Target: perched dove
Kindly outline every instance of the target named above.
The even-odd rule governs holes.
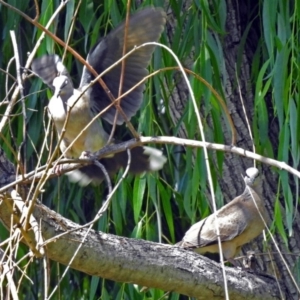
[[[259,188],[260,183],[258,179],[259,173],[258,169],[254,168],[248,168],[244,179],[246,187],[243,193],[221,208],[215,213],[210,215],[206,218],[194,224],[186,233],[181,242],[177,243],[177,245],[185,248],[189,248],[201,254],[210,253],[219,253],[218,241],[216,229],[216,215],[217,217],[224,258],[236,265],[233,259],[239,252],[242,246],[261,234],[265,226],[263,221],[258,211],[259,210],[265,221],[267,218],[267,213],[260,195]]]
[[[48,107],[58,133],[61,136],[67,114],[67,110],[71,108],[67,125],[60,145],[61,151],[65,151],[70,144],[79,134],[84,127],[91,121],[94,116],[110,105],[111,101],[104,90],[98,82],[90,87],[82,94],[86,87],[95,77],[84,67],[79,88],[75,90],[70,76],[58,55],[45,55],[33,61],[32,70],[55,92],[50,101]],[[139,11],[130,17],[127,31],[126,52],[144,43],[157,41],[163,31],[166,20],[166,14],[162,9],[149,7]],[[91,49],[87,57],[87,62],[100,74],[122,57],[124,41],[125,21],[101,40]],[[135,51],[125,60],[124,77],[122,88],[122,94],[133,87],[148,74],[147,68],[154,50],[155,45],[148,45]],[[110,136],[103,128],[99,117],[78,139],[64,155],[69,158],[79,158],[83,152],[96,152],[105,146]],[[149,147],[136,147],[131,150],[131,157],[130,172],[137,174],[147,171],[155,171],[161,169],[167,160],[160,150]],[[104,176],[100,168],[95,165],[89,165],[68,173],[70,179],[82,185],[86,185],[92,182],[97,184],[103,180]],[[120,100],[120,105],[128,119],[135,115],[142,103],[143,97],[144,84],[140,84],[131,92]],[[106,169],[110,176],[128,165],[128,156],[126,151],[101,159],[100,162]],[[121,64],[118,64],[102,77],[115,99],[118,97],[121,71]],[[119,125],[124,123],[124,119],[120,113],[116,116],[116,108],[113,106],[100,116],[111,125],[115,122]]]

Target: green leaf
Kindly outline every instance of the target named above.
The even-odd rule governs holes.
[[[300,153],[299,148],[299,126],[298,128],[299,122],[299,117],[298,119],[299,114],[299,110],[296,106],[294,100],[295,99],[290,99],[289,104],[290,118],[290,122],[291,142],[291,154],[293,158],[293,165],[297,167],[299,164],[299,157]]]
[[[136,177],[134,181],[133,196],[133,207],[134,217],[135,223],[138,223],[142,206],[144,197],[146,182],[146,177]]]
[[[70,27],[73,19],[75,8],[75,1],[69,1],[66,7],[66,15],[64,29],[64,38],[66,42],[68,39]]]
[[[164,213],[164,215],[167,221],[169,231],[171,238],[172,241],[175,241],[174,222],[173,213],[171,203],[171,194],[169,189],[165,189],[163,185],[158,180],[157,184],[158,183],[159,194],[161,195],[161,201]]]
[[[99,289],[100,282],[100,278],[95,276],[92,276],[92,277],[89,293],[89,298],[90,300],[95,299],[96,291],[98,287]]]
[[[281,237],[284,241],[287,246],[288,244],[288,240],[285,231],[282,217],[281,210],[281,206],[278,197],[277,197],[275,202],[274,213],[274,219],[276,227]]]

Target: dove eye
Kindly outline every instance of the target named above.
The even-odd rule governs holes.
[[[68,83],[68,79],[66,79],[63,83],[61,87],[62,88],[64,88]]]

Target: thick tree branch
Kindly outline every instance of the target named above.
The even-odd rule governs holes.
[[[142,286],[155,287],[167,291],[172,291],[198,298],[211,299],[224,296],[223,279],[220,265],[195,253],[176,247],[146,241],[115,236],[110,234],[92,231],[74,261],[71,267],[88,274],[122,282],[132,282]],[[33,216],[37,222],[41,226],[40,230],[44,244],[47,257],[62,264],[67,265],[87,230],[68,220],[41,204],[34,206]],[[278,299],[279,292],[275,281],[267,277],[262,277],[231,268],[226,268],[230,299]],[[14,215],[14,222],[18,225],[22,212],[13,207],[13,200],[2,193],[0,201],[0,220],[9,229],[11,225],[11,216]],[[0,175],[4,178],[12,180],[12,166],[1,151]],[[38,248],[42,245],[37,245],[35,234],[31,230],[23,240],[32,248]],[[63,233],[66,234],[47,243],[47,240],[52,239]]]
[[[177,247],[135,239],[120,237],[100,232],[92,231],[72,265],[73,268],[88,274],[122,282],[129,282],[144,286],[153,287],[168,291],[173,291],[193,297],[202,298],[224,297],[223,280],[220,265],[200,255]],[[86,229],[79,226],[39,203],[34,210],[33,215],[41,226],[41,232],[45,241],[65,232],[78,228],[80,230],[71,232],[47,244],[46,249],[46,255],[53,260],[67,265],[85,233]],[[262,277],[232,268],[226,268],[230,299],[279,299],[279,292],[275,281],[267,277]],[[0,207],[0,218],[5,226],[10,227],[12,210],[11,199],[4,197]],[[32,244],[34,239],[32,234]]]
[[[207,299],[224,297],[222,272],[220,265],[198,254],[176,247],[147,241],[116,236],[92,230],[71,267],[88,274],[122,282],[129,282],[144,286],[153,287],[168,291],[172,291],[198,298]],[[33,215],[40,227],[47,257],[62,264],[67,265],[87,230],[65,218],[41,204],[37,204],[34,208]],[[229,290],[230,299],[280,299],[277,283],[271,278],[252,274],[232,268],[226,268],[226,272]],[[0,220],[9,229],[11,225],[11,216],[14,215],[14,221],[17,225],[22,213],[15,208],[13,209],[12,200],[6,194],[2,194],[0,201]],[[5,167],[5,157],[1,156],[0,174],[4,174],[9,169],[10,173],[6,175],[7,179],[11,173],[11,165],[7,160],[9,168]],[[35,240],[34,234],[31,230],[24,241],[32,247],[39,247]],[[52,239],[62,233],[66,234],[47,243],[47,240]]]

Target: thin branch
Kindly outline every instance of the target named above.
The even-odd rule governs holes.
[[[232,153],[235,154],[259,161],[265,164],[276,167],[281,170],[284,170],[300,178],[300,171],[292,167],[284,162],[269,158],[238,147],[214,143],[203,143],[205,142],[173,137],[164,136],[156,137],[143,137],[141,136],[138,142],[134,139],[122,143],[110,145],[103,148],[97,153],[99,159],[111,154],[113,154],[124,151],[128,148],[130,149],[137,146],[145,145],[150,143],[163,144],[170,144],[194,147],[199,148],[207,147],[207,149]],[[34,180],[39,180],[47,166],[42,166],[36,170],[24,175],[24,179],[19,178],[13,182],[10,183],[0,189],[0,193],[4,192],[15,185],[21,183],[25,184],[30,183]],[[63,159],[56,163],[59,165],[64,164],[71,164],[64,166],[61,170],[61,174],[62,174],[81,167],[85,164],[91,164],[95,158],[93,156],[92,160],[84,159]],[[48,173],[50,173],[49,178],[57,177],[57,174],[53,173],[53,169],[49,169]]]

